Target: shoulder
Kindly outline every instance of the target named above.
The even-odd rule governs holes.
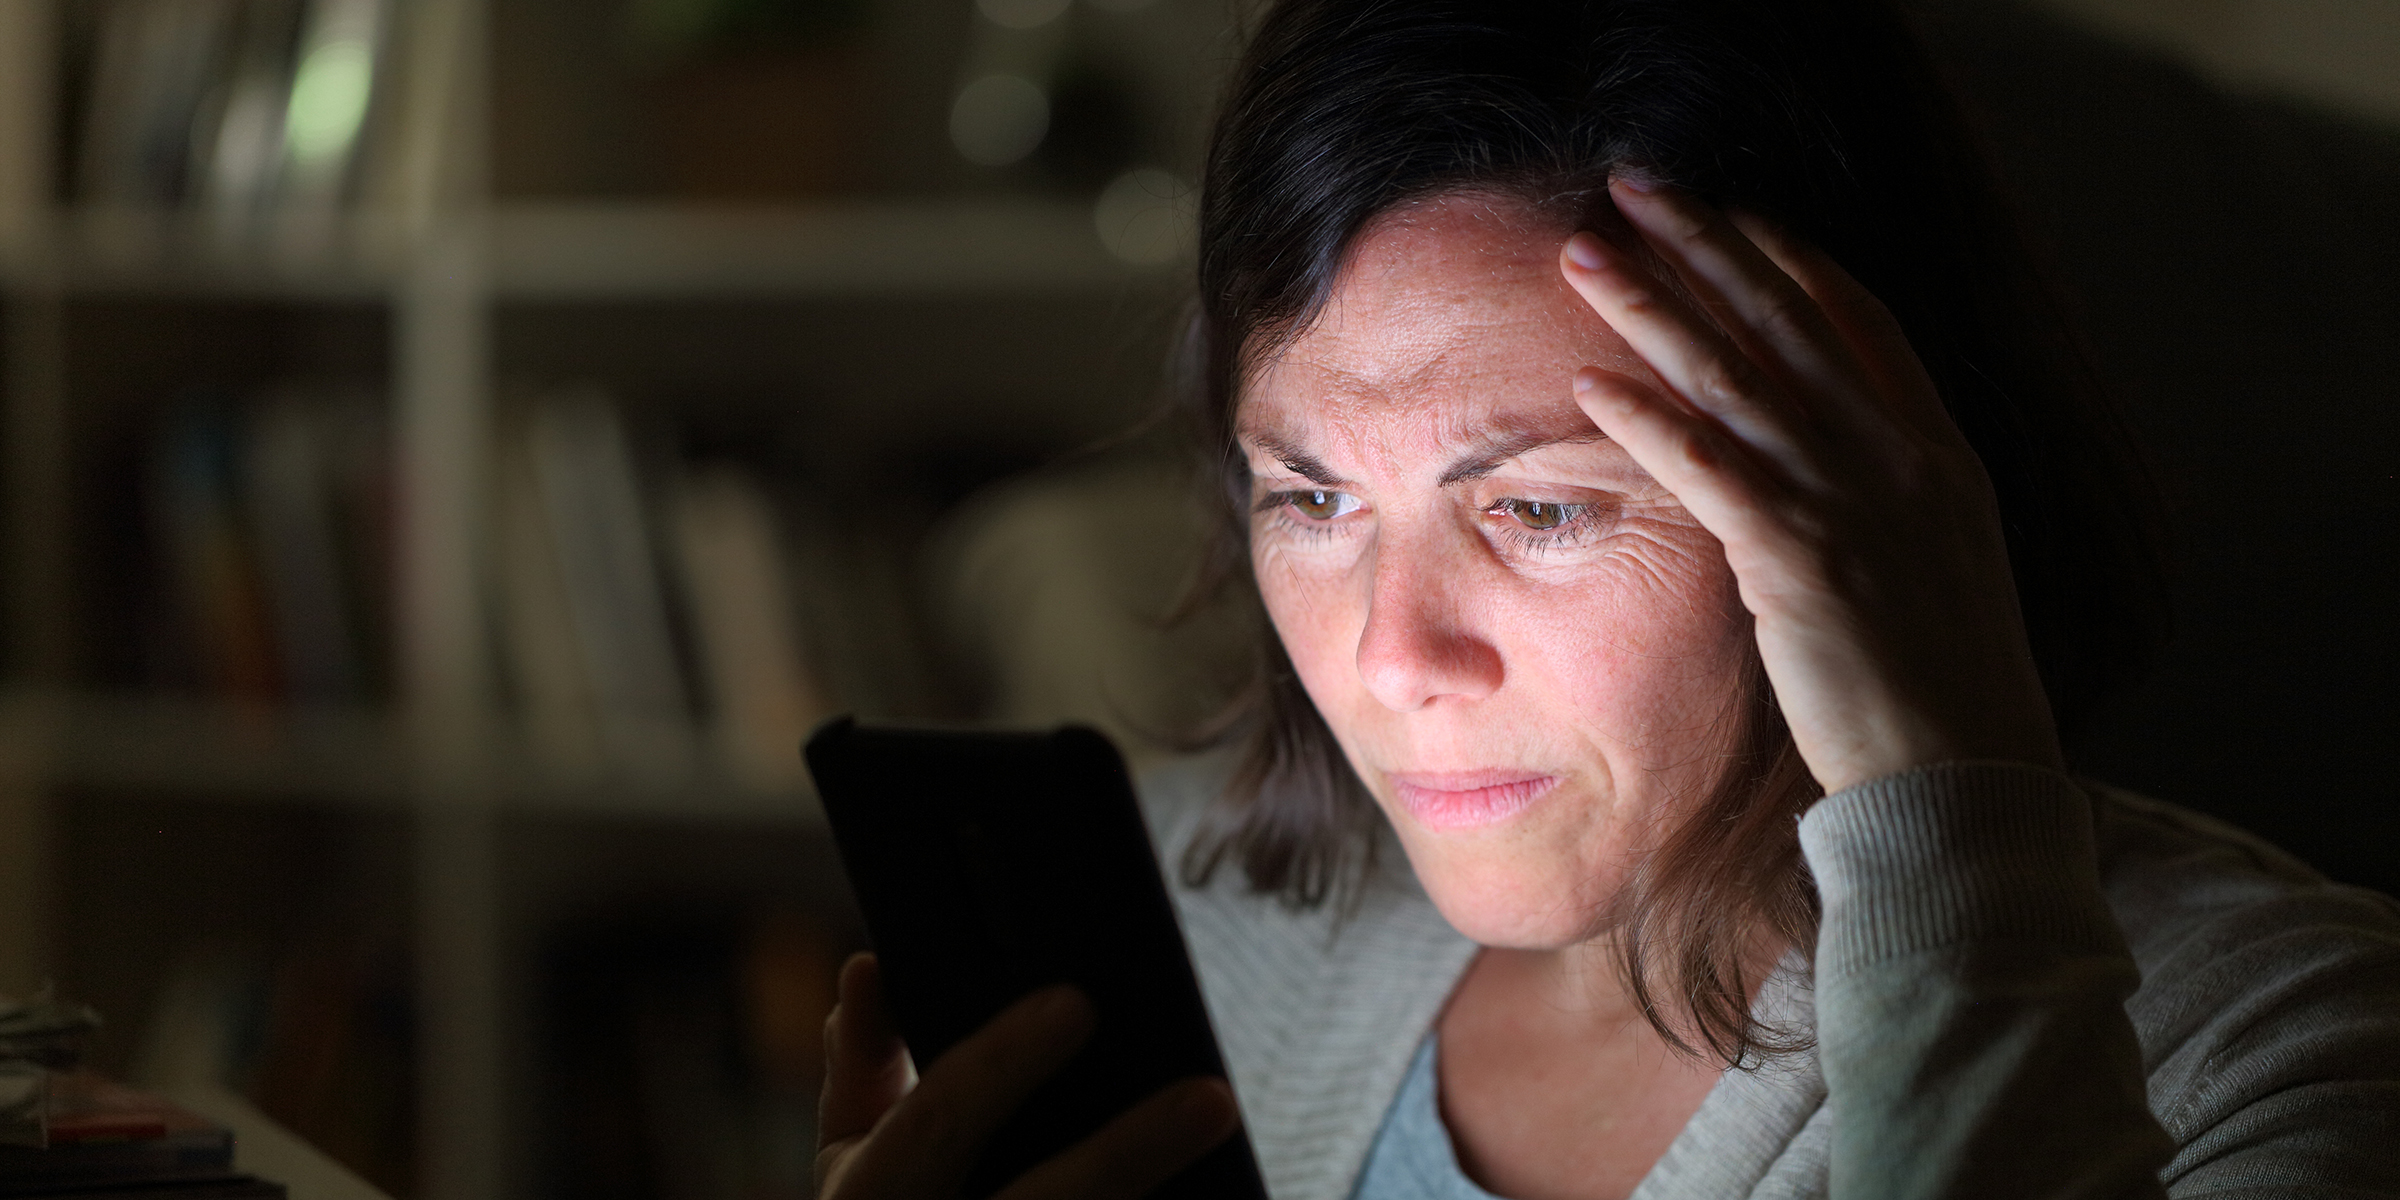
[[[2202,1172],[2280,1140],[2336,1137],[2350,1124],[2361,1138],[2386,1137],[2400,1124],[2400,904],[2378,893],[2334,883],[2265,842],[2212,818],[2115,788],[2091,786],[2103,890],[2141,972],[2141,985],[2125,1006],[2141,1041],[2153,1109],[2182,1148],[2176,1167]]]
[[[1349,902],[1303,909],[1250,889],[1238,864],[1228,863],[1201,887],[1179,881],[1181,859],[1231,772],[1230,760],[1212,755],[1179,760],[1145,773],[1140,791],[1191,953],[1269,1190],[1288,1200],[1335,1200],[1347,1194],[1386,1105],[1402,1081],[1412,1052],[1476,949],[1444,921],[1417,884],[1393,838],[1379,845],[1374,869]]]
[[[1439,965],[1447,955],[1426,956],[1427,950],[1459,951],[1462,963],[1466,941],[1448,926],[1424,895],[1395,840],[1384,829],[1367,874],[1352,895],[1307,909],[1250,889],[1238,862],[1226,862],[1200,886],[1189,886],[1180,879],[1184,854],[1206,828],[1210,810],[1231,772],[1230,758],[1211,754],[1175,760],[1143,774],[1140,789],[1144,810],[1193,952],[1204,973],[1239,982],[1254,999],[1287,991],[1358,985],[1393,970],[1422,989],[1427,965]],[[1448,978],[1438,984],[1446,994]]]
[[[1350,895],[1307,909],[1250,888],[1238,862],[1226,862],[1198,887],[1181,882],[1181,865],[1192,843],[1206,832],[1212,809],[1232,772],[1231,757],[1214,753],[1176,759],[1144,773],[1138,785],[1144,814],[1179,907],[1188,923],[1197,915],[1246,941],[1307,947],[1294,970],[1307,974],[1325,962],[1371,960],[1392,941],[1463,941],[1439,916],[1410,870],[1396,839],[1379,822],[1379,836],[1365,876]]]
[[[1181,853],[1232,774],[1233,758],[1223,751],[1174,757],[1143,770],[1136,780],[1136,789],[1147,824],[1164,863],[1169,863]]]
[[[2289,967],[2304,959],[2303,947],[2312,945],[2374,960],[2400,951],[2400,903],[2374,891],[2336,884],[2267,842],[2214,818],[2121,789],[2087,784],[2093,802],[2095,838],[2103,889],[2146,980],[2163,981],[2237,946],[2267,942],[2273,952],[2255,965]]]

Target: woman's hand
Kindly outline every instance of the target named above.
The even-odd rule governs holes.
[[[1958,759],[2000,759],[2061,766],[2052,716],[2027,645],[1990,482],[1889,311],[1827,257],[1759,221],[1727,215],[1684,194],[1618,179],[1610,188],[1621,213],[1717,319],[1713,322],[1650,274],[1635,257],[1588,232],[1574,234],[1561,253],[1565,278],[1644,360],[1665,387],[1588,366],[1574,381],[1581,407],[1721,541],[1755,628],[1766,672],[1805,763],[1828,793],[1911,767]]]
[[[825,1200],[951,1200],[984,1142],[1038,1085],[1063,1066],[1092,1032],[1091,1005],[1074,989],[1060,985],[1030,994],[948,1051],[916,1082],[906,1051],[883,1006],[876,963],[870,955],[856,955],[841,970],[838,1004],[827,1023],[827,1076],[820,1110],[817,1195]],[[1233,1133],[1239,1119],[1230,1090],[1221,1079],[1190,1079],[1172,1085],[1138,1104],[1077,1145],[1028,1172],[998,1194],[1001,1200],[1130,1199],[1144,1194]]]

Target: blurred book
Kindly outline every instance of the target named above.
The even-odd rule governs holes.
[[[314,253],[329,248],[333,217],[350,203],[374,134],[391,55],[392,0],[105,0],[99,10],[75,172],[78,201],[105,207],[156,209],[188,206],[209,213],[208,228],[222,240],[240,242],[275,227],[289,248]]]
[[[677,482],[670,502],[673,542],[719,751],[738,779],[761,790],[796,787],[804,778],[797,749],[813,725],[833,710],[802,657],[788,558],[788,543],[770,500],[752,477],[737,468],[720,465],[697,470]]]
[[[374,639],[369,627],[372,598],[384,590],[381,499],[385,488],[381,422],[370,397],[303,389],[280,389],[262,396],[248,415],[243,489],[281,653],[287,696],[297,702],[352,702],[368,693]]]
[[[541,396],[504,435],[498,500],[502,508],[499,583],[518,690],[536,739],[557,752],[584,744],[579,728],[588,721],[603,757],[617,766],[668,767],[687,758],[692,709],[669,618],[650,515],[619,414],[609,396],[592,389],[572,389]]]
[[[0,1106],[0,1197],[145,1195],[152,1196],[282,1197],[283,1188],[236,1173],[232,1131],[154,1094],[116,1083],[81,1065],[82,1039],[101,1022],[90,1008],[57,1002],[46,989],[25,1001],[0,996],[0,1068],[0,1079],[12,1085]]]
[[[44,1148],[50,1144],[59,1079],[79,1062],[85,1038],[101,1024],[98,1015],[87,1007],[58,1001],[47,984],[31,996],[21,999],[0,994],[0,1147]]]
[[[156,437],[150,503],[172,583],[169,598],[198,661],[196,675],[203,691],[242,703],[357,704],[382,694],[389,640],[390,466],[381,406],[365,389],[287,386],[266,390],[244,406],[221,394],[197,393],[174,405]]]
[[[45,1147],[0,1146],[0,1196],[29,1196],[134,1184],[153,1185],[177,1182],[225,1183],[233,1171],[233,1136],[227,1130],[151,1094],[110,1082],[87,1070],[56,1074],[48,1091]]]
[[[840,637],[841,617],[816,601],[818,591],[850,588],[856,580],[820,578],[841,573],[787,520],[789,512],[749,468],[722,462],[641,470],[623,419],[608,396],[594,389],[568,389],[531,398],[503,420],[496,460],[491,580],[501,662],[529,744],[555,768],[587,776],[606,766],[674,765],[704,747],[740,787],[787,792],[804,784],[797,748],[810,728],[836,706],[813,663],[812,647]],[[668,478],[654,489],[644,476]]]
[[[240,497],[241,431],[236,409],[221,396],[200,394],[177,405],[162,429],[154,463],[152,501],[173,584],[173,598],[189,623],[203,690],[238,703],[264,706],[281,698],[281,672],[262,574],[244,521]]]
[[[218,233],[237,238],[264,214],[270,202],[283,143],[291,78],[292,57],[302,14],[302,0],[250,0],[241,6],[229,57],[217,79],[211,104],[203,110],[192,134],[203,169],[196,174],[194,200],[209,213]]]
[[[183,201],[194,171],[195,133],[223,64],[239,11],[239,0],[115,0],[101,9],[84,111],[76,179],[80,199],[93,205],[162,208]]]
[[[598,708],[573,622],[551,526],[552,520],[536,477],[529,441],[521,425],[504,428],[499,447],[494,501],[493,576],[502,667],[511,684],[523,733],[534,752],[552,767],[572,775],[596,772],[604,760]]]

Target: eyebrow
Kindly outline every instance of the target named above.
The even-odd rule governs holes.
[[[1563,444],[1586,444],[1609,440],[1597,428],[1565,433],[1529,430],[1486,438],[1473,453],[1454,462],[1438,479],[1439,487],[1485,478],[1509,461],[1546,447]],[[1338,486],[1343,480],[1323,461],[1293,443],[1273,434],[1263,432],[1252,435],[1259,448],[1289,470],[1322,487]]]
[[[1338,475],[1319,458],[1303,450],[1296,444],[1270,433],[1258,433],[1252,437],[1259,447],[1287,469],[1320,486],[1329,487],[1338,485],[1341,481]]]
[[[1585,444],[1608,440],[1605,434],[1595,428],[1565,433],[1527,430],[1487,439],[1476,452],[1453,463],[1440,477],[1439,484],[1443,486],[1480,479],[1490,475],[1506,462],[1546,447],[1563,444]]]

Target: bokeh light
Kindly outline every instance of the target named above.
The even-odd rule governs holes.
[[[959,154],[970,162],[987,166],[1003,166],[1018,162],[1038,148],[1048,130],[1051,109],[1045,92],[1032,82],[1016,75],[994,74],[975,79],[961,88],[953,103],[950,120],[950,135]]]
[[[305,162],[322,159],[344,153],[358,135],[372,93],[373,51],[363,38],[328,41],[312,50],[298,68],[292,82],[286,120],[286,140],[292,156]]]
[[[1175,260],[1193,243],[1194,221],[1191,209],[1192,187],[1172,174],[1159,168],[1138,168],[1118,176],[1098,195],[1093,212],[1096,231],[1109,252],[1120,260],[1137,265],[1156,265]]]

